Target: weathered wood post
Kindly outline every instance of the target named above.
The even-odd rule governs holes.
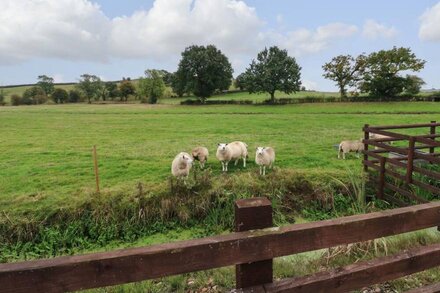
[[[378,199],[383,199],[384,195],[385,176],[385,171],[386,157],[382,157],[379,159],[380,165],[380,169],[379,180],[378,191],[377,195]]]
[[[100,193],[99,180],[99,176],[98,165],[97,154],[96,145],[93,146],[93,150],[94,168],[96,184],[96,192]]]
[[[363,161],[364,167],[364,172],[367,172],[368,170],[368,164],[367,166],[366,161],[368,161],[368,154],[366,153],[368,150],[368,143],[364,142],[364,163]],[[365,124],[363,129],[364,131],[364,140],[368,140],[369,138],[369,131],[367,131],[369,124]]]
[[[266,197],[258,197],[260,198],[243,199],[235,201],[235,231],[238,232],[271,227],[273,226],[272,213],[272,204]],[[238,265],[236,267],[236,288],[246,288],[273,282],[273,260],[270,259],[251,263]]]
[[[433,135],[437,134],[436,133],[436,127],[435,125],[431,125],[430,128],[430,134]],[[435,147],[431,147],[429,151],[431,155],[432,154],[435,152]],[[431,124],[435,124],[437,122],[435,121],[431,121]],[[432,140],[435,140],[435,136],[431,137]],[[433,163],[431,162],[430,162],[431,164]]]
[[[415,144],[415,137],[410,137],[409,140],[408,157],[407,164],[406,183],[408,184],[412,183],[413,164],[414,162]]]

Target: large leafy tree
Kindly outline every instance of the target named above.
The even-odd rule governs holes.
[[[50,95],[54,90],[54,79],[51,77],[44,75],[40,75],[39,77],[38,75],[38,80],[37,85],[41,87],[44,91],[46,96],[47,95]]]
[[[213,45],[209,45],[207,46],[189,46],[182,54],[182,58],[179,63],[178,69],[175,75],[175,86],[178,90],[177,94],[187,92],[191,92],[203,102],[217,90],[227,90],[231,84],[233,69],[227,57]]]
[[[22,103],[27,105],[38,104],[42,104],[46,102],[47,101],[47,97],[45,91],[39,86],[33,86],[33,87],[26,89],[23,95],[22,99]]]
[[[94,75],[87,74],[83,74],[80,78],[78,85],[77,83],[77,88],[82,92],[87,99],[89,104],[90,103],[92,98],[98,100],[101,94],[103,83],[100,78]]]
[[[136,89],[131,80],[127,78],[128,79],[123,79],[119,85],[119,90],[121,97],[121,101],[123,100],[127,101],[128,100],[128,96],[133,95],[136,93]]]
[[[300,76],[301,78],[301,68],[297,63],[295,58],[288,55],[287,50],[281,50],[276,45],[268,49],[266,48],[257,55],[257,59],[253,60],[246,72],[246,87],[250,93],[259,92],[265,92],[270,93],[271,101],[275,103],[275,92],[278,90],[288,94],[299,91],[301,86]]]
[[[390,50],[383,50],[371,53],[368,57],[366,69],[363,75],[363,80],[361,84],[361,91],[370,93],[373,96],[383,98],[391,98],[403,92],[403,90],[413,81],[399,74],[402,72],[412,71],[417,72],[424,68],[426,61],[417,58],[410,48],[399,48],[395,47]]]
[[[406,94],[412,95],[416,95],[420,92],[421,88],[425,83],[421,78],[415,75],[407,75],[406,78],[405,87],[404,89]]]
[[[157,100],[162,97],[165,91],[165,84],[163,80],[163,72],[156,70],[146,70],[145,72],[146,78],[140,78],[138,84],[138,94],[145,97],[148,97],[148,103],[153,104],[157,103]]]
[[[108,81],[110,82],[105,82],[104,87],[105,87],[106,97],[111,98],[109,99],[113,100],[119,96],[120,96],[120,92],[119,90],[116,82]]]
[[[347,87],[352,87],[356,86],[361,79],[365,69],[367,63],[367,59],[365,55],[360,55],[356,58],[350,55],[340,55],[335,57],[329,62],[324,64],[323,67],[324,72],[323,76],[327,79],[329,79],[336,82],[337,86],[338,86],[341,97],[346,97],[347,93]]]

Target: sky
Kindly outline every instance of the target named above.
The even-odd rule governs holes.
[[[337,91],[333,82],[322,78],[322,65],[333,57],[342,54],[356,55],[399,46],[410,47],[417,56],[427,61],[426,66],[419,74],[426,82],[425,88],[440,88],[440,0],[434,0],[293,0],[126,0],[122,1],[104,0],[0,0],[0,85],[35,83],[38,75],[44,74],[54,77],[56,82],[76,82],[83,73],[95,74],[105,80],[118,80],[124,77],[136,78],[142,76],[146,69],[164,69],[172,72],[176,70],[182,52],[187,46],[214,44],[228,57],[234,69],[234,76],[243,72],[258,52],[267,47],[275,45],[287,50],[302,67],[302,81],[308,90]]]

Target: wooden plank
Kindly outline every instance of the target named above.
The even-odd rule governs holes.
[[[430,269],[440,265],[440,244],[428,246],[415,249],[403,252],[393,256],[385,257],[350,265],[337,269],[303,277],[285,279],[274,283],[265,285],[266,292],[275,293],[286,293],[290,292],[295,293],[307,292],[322,293],[330,293],[347,292],[371,285],[399,278],[408,275]]]
[[[440,123],[421,123],[419,124],[411,124],[395,125],[377,126],[370,126],[370,128],[379,129],[377,130],[392,129],[400,129],[419,128],[435,126],[440,126]]]
[[[238,232],[246,231],[271,227],[273,226],[272,213],[272,204],[266,197],[260,197],[259,198],[243,199],[235,201],[235,231]],[[250,287],[267,283],[271,283],[273,279],[273,260],[271,259],[236,265],[236,288]]]
[[[292,225],[255,231],[240,232],[194,240],[98,253],[7,264],[0,264],[0,287],[3,292],[50,292],[69,291],[100,287],[145,280],[184,273],[252,262],[345,244],[364,241],[386,236],[437,226],[440,218],[440,201],[426,204],[324,221]]]
[[[408,291],[405,291],[405,293],[435,293],[440,292],[440,283],[436,283],[434,284],[418,288],[413,289]]]

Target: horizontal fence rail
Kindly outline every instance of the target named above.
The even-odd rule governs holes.
[[[194,240],[107,252],[73,256],[58,257],[52,259],[4,264],[0,264],[0,292],[56,292],[80,290],[120,284],[227,266],[253,263],[288,255],[383,237],[437,226],[440,221],[440,201],[420,205],[317,222],[291,225],[283,227],[240,232]]]

